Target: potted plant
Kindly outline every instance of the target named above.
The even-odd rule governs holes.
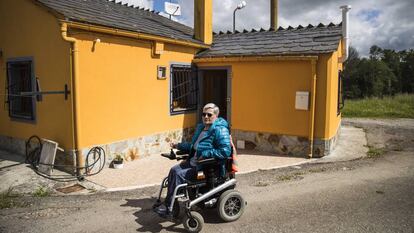
[[[114,158],[113,161],[113,166],[115,169],[119,169],[123,168],[123,156],[121,154],[117,153],[116,153]]]

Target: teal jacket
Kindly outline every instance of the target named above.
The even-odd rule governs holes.
[[[225,172],[225,160],[231,156],[231,147],[229,130],[229,126],[226,120],[222,118],[219,118],[214,121],[212,125],[204,136],[200,141],[196,149],[196,154],[192,149],[200,134],[204,128],[204,124],[198,124],[194,135],[192,139],[191,143],[186,142],[178,144],[178,149],[181,150],[190,152],[190,158],[193,156],[197,156],[197,159],[202,158],[215,158],[218,160],[221,167],[221,175],[224,176]],[[197,171],[201,169],[201,167],[197,167]]]

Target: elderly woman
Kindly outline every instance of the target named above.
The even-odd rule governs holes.
[[[186,142],[177,144],[173,143],[170,145],[174,148],[189,152],[189,159],[181,164],[176,165],[171,168],[168,177],[168,189],[165,204],[160,206],[155,211],[162,215],[168,214],[168,208],[166,208],[171,202],[171,198],[173,194],[175,187],[188,181],[195,178],[197,172],[200,168],[197,164],[197,160],[209,158],[215,158],[218,160],[221,167],[221,174],[225,175],[225,159],[231,156],[231,146],[228,122],[224,119],[218,117],[219,113],[219,109],[214,103],[206,104],[203,109],[202,118],[203,124],[199,124],[192,139],[191,143]]]

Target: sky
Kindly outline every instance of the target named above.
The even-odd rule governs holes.
[[[342,22],[342,15],[339,7],[342,5],[351,5],[350,18],[350,32],[351,46],[355,47],[362,56],[367,56],[369,52],[369,48],[374,44],[384,48],[399,50],[414,48],[414,0],[279,0],[279,26],[286,27],[291,26],[296,28],[299,24],[304,26],[311,24],[316,25],[320,23],[328,24],[332,22],[336,24]],[[241,30],[245,29],[250,30],[253,28],[258,29],[263,28],[268,29],[270,25],[270,0],[244,0],[248,3],[244,9],[237,11],[236,22],[236,29]],[[232,20],[233,10],[241,0],[213,0],[213,28],[214,32],[232,30]],[[182,16],[176,18],[177,21],[192,27],[193,25],[193,0],[170,0],[175,3],[179,3],[182,7]],[[152,9],[162,12],[164,7],[165,0],[121,0],[128,3]]]

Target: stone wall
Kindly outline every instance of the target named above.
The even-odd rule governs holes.
[[[29,139],[12,138],[14,137],[4,136],[0,135],[0,149],[3,150],[10,152],[19,156],[26,157],[26,141]],[[60,168],[55,167],[55,169],[57,169],[67,171],[71,173],[73,172],[74,160],[73,153],[69,152],[63,152],[59,150],[58,149],[55,156],[55,160],[54,164],[57,165],[65,165],[65,167],[58,167]]]
[[[250,150],[254,150],[277,154],[281,155],[300,156],[304,157],[308,156],[309,146],[309,141],[307,137],[274,134],[270,133],[258,132],[245,131],[235,129],[237,130],[232,130],[232,136],[235,143],[237,146],[237,140],[243,140],[245,144],[245,149]],[[325,156],[329,154],[334,148],[336,144],[340,134],[340,126],[337,133],[333,138],[328,140],[314,139],[313,157],[317,158]]]
[[[152,154],[159,154],[163,152],[170,152],[170,142],[178,142],[191,141],[191,138],[194,133],[194,128],[187,128],[185,129],[180,129],[158,133],[141,137],[134,138],[102,145],[95,145],[101,147],[105,150],[106,156],[106,160],[109,165],[113,159],[115,153],[119,153],[123,155],[128,160],[138,159],[144,157],[148,156]],[[93,147],[82,149],[82,153],[85,158],[89,151]]]
[[[25,156],[25,147],[26,141],[25,139],[15,138],[7,136],[0,135],[0,149],[16,154],[23,156]]]

